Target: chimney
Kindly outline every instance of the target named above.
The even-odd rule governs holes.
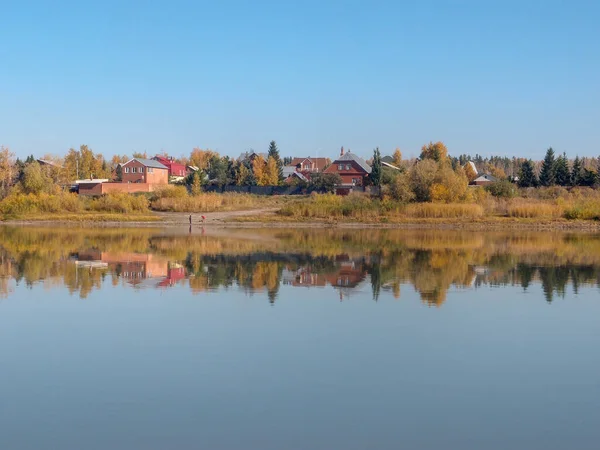
[[[345,155],[344,154],[344,149],[342,145],[340,155],[341,156]]]

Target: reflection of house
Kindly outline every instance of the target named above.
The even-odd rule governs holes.
[[[354,186],[363,186],[371,171],[371,167],[363,159],[349,151],[345,153],[343,147],[342,147],[340,155],[330,166],[325,169],[324,173],[339,174],[342,180],[341,188],[351,188]]]
[[[130,284],[139,285],[142,281],[147,279],[169,277],[169,264],[167,260],[157,258],[155,255],[129,252],[104,252],[93,250],[78,252],[77,259],[77,265],[85,264],[90,266],[102,264],[118,276],[127,280]]]
[[[361,264],[358,264],[353,261],[346,261],[341,263],[339,270],[332,274],[326,275],[326,279],[333,287],[348,288],[356,288],[366,277],[366,273]]]

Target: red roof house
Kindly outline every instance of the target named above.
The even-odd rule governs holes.
[[[158,155],[152,158],[152,159],[157,161],[167,167],[169,176],[182,177],[186,176],[187,169],[185,165],[175,162],[174,158],[168,156]]]

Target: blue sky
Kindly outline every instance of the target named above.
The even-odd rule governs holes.
[[[60,153],[84,143],[107,155],[146,151],[151,154],[163,150],[179,156],[198,146],[234,156],[247,149],[266,150],[271,139],[276,139],[283,155],[335,156],[342,145],[366,157],[378,145],[385,154],[400,146],[405,156],[418,155],[420,146],[431,140],[444,140],[451,154],[469,153],[515,155],[541,158],[548,146],[570,154],[597,156],[600,130],[600,2],[547,0],[455,1],[241,1],[28,1],[6,0],[0,3],[0,143],[10,147],[17,155]]]

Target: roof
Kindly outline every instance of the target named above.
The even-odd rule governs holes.
[[[482,174],[482,175],[476,178],[473,182],[475,182],[479,181],[479,182],[483,181],[487,181],[494,182],[498,180],[493,176],[489,174]]]
[[[388,167],[395,170],[403,170],[398,167],[392,164],[382,160],[381,162],[383,166]]]
[[[475,165],[472,161],[468,161],[465,165],[465,168],[467,165],[471,167],[475,174],[476,175],[480,174],[479,173],[476,166]]]
[[[129,161],[123,164],[123,165],[127,165],[128,164],[132,161],[136,161],[147,167],[169,170],[166,166],[159,162],[155,160],[150,159],[138,158],[134,158]]]
[[[39,164],[48,165],[59,168],[63,168],[63,166],[51,161],[43,159],[38,159],[36,160]]]
[[[296,166],[301,164],[307,160],[311,161],[316,167],[318,170],[322,171],[330,162],[329,158],[323,157],[294,157],[288,166]]]
[[[260,156],[264,159],[266,160],[268,158],[268,154],[266,153],[260,153],[253,151],[249,151],[251,152],[245,152],[241,153],[239,159],[237,160],[242,161],[251,158],[253,155]]]
[[[394,159],[393,157],[388,155],[381,158],[381,161],[387,163],[392,164],[394,163]]]
[[[353,161],[357,163],[360,167],[368,173],[370,174],[371,172],[371,166],[363,159],[353,153],[349,151],[342,156],[336,159],[334,163],[336,163],[340,161]]]

